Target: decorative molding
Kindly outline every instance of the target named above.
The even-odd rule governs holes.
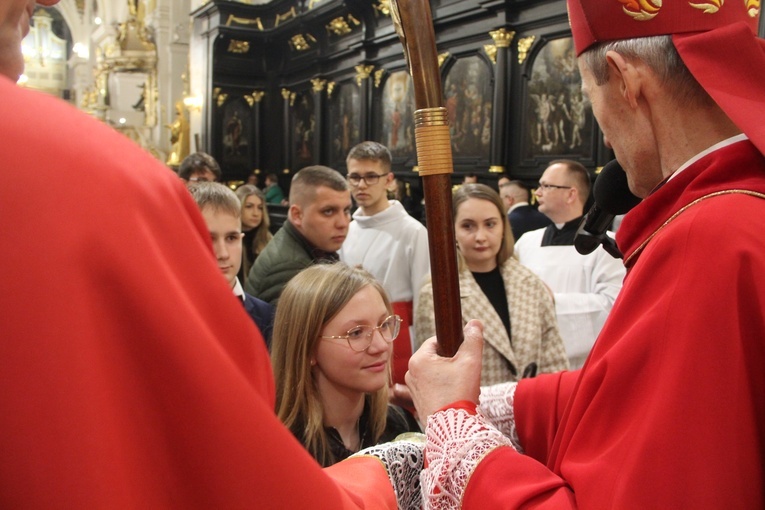
[[[450,55],[450,53],[449,52],[445,52],[438,55],[438,64],[439,68],[441,68],[446,60]]]
[[[294,5],[290,10],[283,14],[277,14],[275,20],[274,27],[278,27],[280,23],[296,17],[297,15]]]
[[[291,92],[290,90],[286,88],[282,88],[281,90],[281,94],[283,98],[283,99],[288,100],[290,97]]]
[[[319,78],[315,78],[310,80],[312,84],[312,88],[313,92],[317,93],[321,93],[324,89],[327,82],[327,80]]]
[[[327,94],[328,98],[331,98],[332,95],[336,86],[336,82],[332,81],[327,83]]]
[[[530,36],[523,38],[519,39],[518,44],[518,63],[523,64],[528,54],[528,52],[535,40],[535,36]]]
[[[358,86],[361,86],[362,81],[369,78],[374,69],[374,65],[365,65],[361,64],[354,67],[357,73],[356,76],[356,81]]]
[[[488,32],[491,38],[492,38],[497,48],[509,48],[515,35],[515,31],[508,31],[504,28],[500,28],[500,29]]]
[[[258,91],[256,90],[252,92],[251,97],[252,97],[254,102],[256,103],[260,103],[266,94],[265,91]]]
[[[488,168],[490,173],[496,173],[500,174],[505,172],[505,167],[498,165],[493,165]]]
[[[322,2],[324,0],[309,0],[307,9],[309,10],[313,9],[316,5]]]
[[[380,69],[374,72],[374,84],[375,88],[379,88],[380,85],[382,81],[382,78],[386,72],[385,69]]]
[[[353,28],[352,29],[351,24],[358,27],[361,23],[350,14],[346,17],[348,18],[338,17],[330,21],[330,23],[326,25],[326,30],[338,36],[343,36],[348,34],[352,32]]]
[[[249,41],[245,41],[233,39],[231,39],[227,50],[229,53],[240,54],[245,54],[249,52],[250,46]]]
[[[289,103],[290,107],[293,107],[298,93],[292,92],[289,97]]]
[[[318,41],[309,33],[304,34],[297,34],[290,39],[289,43],[291,47],[294,51],[306,51],[310,49],[312,44],[316,43]]]
[[[496,63],[497,45],[491,44],[485,44],[487,45],[483,45],[483,49],[490,59],[492,63],[496,65]]]
[[[264,27],[262,21],[260,17],[253,19],[238,17],[232,14],[228,18],[225,24],[227,27],[232,25],[233,22],[239,25],[251,26],[255,26],[259,31],[264,31]]]

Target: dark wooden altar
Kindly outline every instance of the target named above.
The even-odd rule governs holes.
[[[285,0],[257,6],[222,0],[213,0],[192,13],[194,23],[191,59],[206,70],[201,146],[222,163],[225,180],[245,180],[252,171],[258,174],[277,173],[285,190],[293,173],[308,164],[324,164],[345,172],[345,154],[355,143],[368,139],[387,144],[394,157],[394,173],[409,184],[414,197],[420,193],[413,129],[413,96],[402,48],[392,25],[387,0]],[[462,181],[463,173],[477,173],[481,182],[494,183],[501,172],[534,185],[549,160],[564,157],[580,160],[593,171],[610,158],[586,100],[582,98],[564,0],[532,1],[490,0],[431,0],[445,100],[450,120],[456,184]]]

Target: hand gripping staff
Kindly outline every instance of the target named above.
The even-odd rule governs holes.
[[[444,356],[454,356],[463,339],[462,322],[456,254],[456,246],[452,210],[451,174],[453,170],[448,118],[443,101],[436,45],[429,0],[391,0],[391,13],[394,24],[401,40],[413,82],[416,110],[414,114],[416,147],[419,172],[423,179],[426,215],[427,220],[438,353]]]

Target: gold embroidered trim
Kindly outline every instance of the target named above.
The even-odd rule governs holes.
[[[737,189],[733,189],[731,190],[725,190],[708,194],[697,199],[683,207],[675,213],[668,219],[656,230],[634,251],[624,260],[624,265],[627,266],[633,258],[643,250],[648,243],[672,221],[689,208],[709,198],[731,194],[744,194],[760,198],[765,199],[765,194],[749,190]]]

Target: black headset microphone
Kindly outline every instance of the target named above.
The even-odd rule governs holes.
[[[622,258],[622,254],[611,237],[606,234],[608,229],[616,215],[625,214],[642,200],[631,193],[628,186],[626,173],[615,159],[606,164],[600,173],[593,187],[594,204],[584,217],[575,235],[574,246],[579,253],[585,255],[593,252],[601,244],[607,252],[616,258]]]

